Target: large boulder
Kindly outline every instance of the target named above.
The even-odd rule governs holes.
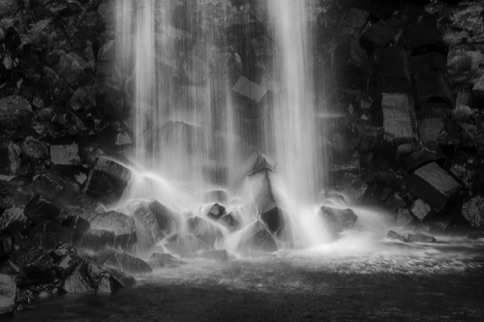
[[[105,250],[96,255],[96,260],[97,264],[111,268],[119,269],[129,274],[142,274],[151,273],[152,269],[149,264],[142,260],[138,258],[122,252],[119,252],[111,249],[109,250]]]
[[[0,316],[6,313],[13,311],[15,305],[15,301],[17,290],[16,282],[13,276],[2,274],[0,274]]]
[[[383,126],[385,133],[385,135],[394,140],[405,141],[412,141],[416,139],[417,135],[417,129],[416,118],[413,101],[409,98],[407,94],[383,94],[381,105],[382,105],[383,121]]]
[[[104,158],[98,158],[90,172],[86,183],[83,190],[84,194],[94,199],[107,204],[116,203],[121,197],[129,182],[131,175],[131,171],[122,165],[114,161]]]
[[[95,216],[90,219],[90,224],[93,229],[112,231],[114,234],[114,245],[122,248],[127,249],[131,247],[137,240],[136,230],[136,226],[134,218],[118,212],[114,211],[109,211]]]
[[[84,233],[81,240],[78,244],[78,247],[85,249],[96,251],[108,248],[114,246],[114,241],[115,237],[114,232],[106,230],[96,229],[91,229]]]
[[[23,130],[29,128],[35,118],[35,115],[28,101],[23,98],[19,96],[13,95],[0,99],[0,131],[8,133],[12,133]]]
[[[327,224],[331,230],[332,234],[336,236],[345,230],[352,228],[356,222],[358,218],[354,212],[350,209],[340,209],[323,206],[320,210],[320,213],[323,219]]]
[[[462,207],[461,212],[464,218],[474,227],[484,227],[484,197],[480,196],[476,196],[464,203]]]
[[[223,237],[223,234],[219,227],[211,222],[200,217],[192,217],[187,219],[187,224],[189,233],[198,238],[202,240],[207,244],[213,246],[215,242]]]
[[[51,171],[46,172],[42,173],[35,177],[33,183],[33,188],[34,192],[54,202],[55,200],[55,204],[66,204],[64,203],[72,204],[74,200],[78,197],[80,190],[79,186],[71,180],[55,172]]]
[[[192,234],[173,234],[165,239],[163,243],[166,248],[171,252],[182,256],[190,258],[197,257],[198,253],[204,250],[210,250],[214,248],[213,243],[208,239],[202,239],[199,237]]]
[[[14,235],[14,234],[22,232],[22,230],[26,228],[27,224],[27,219],[24,214],[24,209],[15,206],[13,207],[9,207],[3,211],[3,213],[0,217],[0,232],[1,230],[3,235],[8,233]]]
[[[240,232],[243,234],[241,239],[237,247],[237,250],[243,252],[259,251],[266,252],[272,252],[277,250],[278,248],[277,244],[274,238],[261,221],[257,221]]]
[[[30,232],[30,239],[45,249],[52,249],[63,243],[72,244],[74,239],[75,233],[72,229],[68,229],[57,223],[49,220],[47,220],[34,227]]]
[[[34,223],[37,224],[46,220],[51,220],[57,222],[61,219],[61,209],[54,205],[48,200],[41,195],[37,194],[29,201],[25,207],[24,212],[25,216]]]

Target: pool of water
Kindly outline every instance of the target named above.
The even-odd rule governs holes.
[[[180,266],[157,269],[152,275],[138,277],[137,286],[111,295],[65,295],[39,301],[20,312],[16,319],[23,321],[312,321],[390,320],[395,321],[483,321],[484,314],[484,240],[474,241],[440,238],[438,244],[407,244],[391,242],[380,242],[363,252],[362,247],[326,246],[303,251],[286,251],[255,258],[234,258],[223,263],[205,260],[194,260],[183,262]]]

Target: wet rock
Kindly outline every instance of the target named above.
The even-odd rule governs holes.
[[[421,55],[434,52],[444,56],[446,56],[448,51],[448,47],[444,42],[440,31],[433,25],[421,24],[413,25],[406,28],[404,32],[404,35],[407,45],[411,52],[412,56]]]
[[[436,52],[431,52],[427,54],[411,57],[409,63],[409,68],[412,74],[418,74],[423,72],[436,71],[442,73],[447,73],[447,58],[446,56]]]
[[[360,45],[368,51],[372,51],[376,48],[383,47],[392,41],[398,32],[398,28],[390,23],[383,20],[379,20],[379,21],[372,25],[363,32],[360,38]]]
[[[349,229],[353,227],[358,218],[351,209],[339,209],[322,206],[320,210],[320,213],[322,217],[326,222],[332,231],[335,236],[338,235],[345,230]]]
[[[276,207],[268,211],[267,211],[260,215],[260,217],[261,221],[265,223],[267,227],[270,232],[277,235],[281,232],[285,225],[285,219],[284,214],[282,210]]]
[[[207,259],[222,262],[228,261],[229,259],[229,255],[227,251],[225,250],[205,250],[200,252],[199,257]]]
[[[338,191],[340,191],[346,195],[352,200],[359,200],[363,199],[366,193],[368,188],[368,184],[363,180],[362,181],[361,175],[354,173],[344,173],[338,181],[337,187]]]
[[[464,218],[474,227],[484,227],[484,197],[480,196],[476,196],[464,203],[462,207],[461,212]]]
[[[243,236],[237,248],[239,251],[244,252],[256,251],[271,252],[278,250],[277,244],[274,238],[266,228],[262,222],[258,221],[253,224],[245,228],[243,232]]]
[[[217,221],[219,220],[226,214],[225,207],[224,207],[219,204],[214,204],[209,210],[207,214],[207,218],[208,216],[209,218]]]
[[[392,212],[393,213],[397,211],[398,209],[403,208],[407,206],[407,204],[400,194],[396,192],[390,194],[386,200],[384,204],[385,208]]]
[[[27,219],[24,214],[24,209],[19,207],[10,207],[6,208],[1,216],[0,214],[0,230],[3,234],[7,234],[14,235],[23,231],[27,225]]]
[[[9,255],[13,253],[14,249],[14,241],[13,237],[4,235],[3,236],[3,232],[0,238],[0,262],[7,258],[8,258]]]
[[[95,229],[91,229],[84,233],[78,247],[85,249],[93,250],[95,251],[103,249],[110,247],[114,245],[114,241],[115,235],[113,231]]]
[[[407,183],[408,187],[413,194],[427,202],[431,207],[437,210],[442,210],[448,202],[449,198],[461,189],[461,185],[449,174],[436,163],[430,163],[416,170],[408,179]]]
[[[89,174],[87,181],[83,190],[83,193],[92,198],[106,204],[110,204],[118,201],[121,197],[129,182],[131,175],[131,171],[118,163],[105,158],[98,158],[95,163]]]
[[[20,147],[22,151],[23,154],[32,159],[40,159],[48,157],[49,151],[45,143],[36,139],[31,136],[28,136],[22,143]]]
[[[17,237],[16,241],[19,245],[19,247],[10,257],[11,260],[21,267],[25,267],[31,265],[36,265],[40,267],[52,267],[52,259],[48,252],[45,249],[41,248],[30,239],[18,239]]]
[[[91,87],[79,87],[74,93],[69,102],[69,106],[70,106],[72,110],[77,111],[81,110],[82,111],[87,111],[96,106],[95,93],[94,89]]]
[[[173,256],[173,255],[166,253],[160,254],[162,253],[152,253],[149,259],[149,265],[155,268],[168,267],[176,267],[180,266],[182,262]]]
[[[397,240],[403,242],[408,242],[408,240],[403,236],[399,234],[394,231],[388,231],[388,232],[385,237],[392,240]]]
[[[21,151],[19,147],[11,141],[0,135],[0,174],[8,175],[15,174],[20,170],[21,164],[20,155]]]
[[[397,225],[403,227],[410,225],[414,220],[413,216],[412,215],[408,209],[402,208],[397,211],[396,218]]]
[[[431,209],[430,205],[429,205],[424,201],[422,199],[418,199],[413,202],[413,203],[410,208],[411,213],[420,220],[423,220],[430,213]]]
[[[34,114],[30,105],[28,101],[23,98],[19,96],[13,95],[15,96],[10,96],[0,99],[0,129],[8,133],[12,133],[23,130],[29,128],[35,118],[35,114]]]
[[[443,74],[436,72],[424,72],[426,73],[421,73],[415,76],[415,95],[416,105],[419,106],[429,102],[438,101],[447,103],[451,108],[454,104],[453,100],[453,93],[450,87],[449,81]]]
[[[45,249],[51,249],[56,248],[59,244],[66,243],[72,245],[75,234],[73,230],[64,227],[59,224],[52,221],[47,220],[39,224],[31,230],[30,235],[30,239]]]
[[[418,121],[418,129],[420,140],[425,143],[426,142],[436,142],[441,136],[445,128],[444,122],[442,118],[426,118]]]
[[[194,235],[190,234],[174,234],[165,239],[164,245],[171,253],[177,254],[181,256],[190,258],[197,257],[198,252],[205,250],[209,250],[214,248],[213,242],[208,239],[202,239]]]
[[[119,269],[129,274],[142,274],[151,273],[152,269],[149,264],[142,260],[136,257],[127,254],[113,250],[104,250],[97,255],[97,264],[108,267]]]
[[[0,316],[9,312],[13,311],[15,305],[15,301],[17,290],[17,286],[14,277],[9,275],[0,274]]]
[[[259,103],[266,94],[268,89],[258,84],[253,82],[244,76],[240,76],[238,80],[231,90],[254,101]]]
[[[404,93],[408,92],[411,86],[411,81],[406,53],[404,49],[400,47],[393,47],[389,48],[380,48],[375,51],[375,65],[374,69],[376,86],[377,86],[378,92],[389,93]]]
[[[203,241],[208,245],[213,246],[215,242],[223,237],[223,234],[219,227],[208,221],[200,217],[192,217],[187,219],[187,224],[189,233]]]
[[[20,273],[21,273],[21,269],[14,263],[10,260],[0,260],[0,274],[12,275],[16,275]]]
[[[432,142],[428,142],[425,144],[418,145],[416,144],[412,145],[411,152],[407,154],[401,156],[399,162],[408,170],[413,170],[425,164],[435,161],[440,161],[445,159],[445,156],[442,150],[438,144]]]
[[[61,204],[65,202],[71,203],[75,200],[79,193],[79,187],[76,183],[65,177],[57,173],[52,171],[47,172],[43,173],[34,178],[33,184],[33,188],[34,192],[38,194],[43,196],[48,199],[56,202],[56,204],[60,203]]]
[[[399,140],[414,140],[416,137],[416,123],[414,107],[412,100],[405,94],[383,94],[382,100],[383,124],[385,134],[391,138]]]
[[[75,166],[80,165],[81,162],[79,154],[79,148],[77,144],[72,144],[68,145],[50,145],[50,154],[51,160],[54,165],[65,166]]]
[[[64,80],[68,83],[73,86],[83,84],[87,79],[87,73],[89,70],[89,66],[87,62],[76,54],[72,52],[62,56],[59,62],[56,66],[56,71],[60,78]]]
[[[406,237],[409,242],[426,243],[435,243],[436,241],[436,239],[434,237],[423,234],[407,234]]]
[[[73,269],[71,274],[64,280],[61,286],[62,291],[69,293],[90,293],[96,290],[92,284],[87,273],[87,265],[84,261],[79,261]]]
[[[133,277],[117,269],[111,268],[106,268],[106,269],[111,275],[118,285],[122,287],[122,288],[126,288],[132,286],[136,283],[136,279]]]
[[[137,240],[135,219],[124,214],[114,211],[110,211],[105,213],[99,214],[90,219],[90,224],[93,229],[113,231],[114,235],[114,239],[113,241],[115,246],[125,249],[128,249],[136,243]]]
[[[101,267],[91,262],[86,262],[86,269],[87,275],[91,283],[95,289],[99,293],[111,293],[115,291],[120,288],[118,284],[109,272]]]
[[[64,220],[62,222],[62,226],[63,226],[74,231],[74,243],[76,243],[80,241],[86,231],[87,232],[90,228],[90,222],[85,219],[79,216],[69,216]]]
[[[42,196],[37,194],[29,201],[25,207],[24,212],[25,216],[34,223],[37,224],[47,220],[49,220],[60,223],[61,218],[61,209],[54,205],[52,203]]]
[[[140,226],[138,227],[143,230],[142,232],[138,231],[138,238],[142,238],[142,235],[150,239],[144,242],[149,243],[145,247],[151,247],[155,242],[164,238],[177,230],[177,215],[171,210],[154,199],[150,201],[145,201],[135,204],[131,213]]]

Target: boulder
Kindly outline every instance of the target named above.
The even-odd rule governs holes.
[[[117,202],[123,194],[129,182],[131,175],[131,171],[122,165],[114,161],[102,157],[97,159],[89,174],[88,178],[83,190],[83,193],[92,198],[106,204],[111,204]]]
[[[135,219],[124,214],[114,211],[109,211],[95,216],[90,219],[90,224],[93,229],[112,231],[114,234],[114,245],[121,248],[126,249],[130,248],[137,240]]]
[[[0,231],[4,234],[9,234],[14,235],[21,232],[26,228],[27,224],[27,219],[24,214],[24,209],[19,207],[9,207],[4,210],[2,215],[0,215]]]
[[[278,248],[277,244],[274,238],[261,221],[258,221],[245,228],[241,233],[243,234],[241,240],[237,246],[237,250],[243,252],[259,251],[266,252],[275,252]]]
[[[34,227],[30,232],[30,239],[35,242],[40,246],[45,249],[51,249],[55,248],[62,243],[66,243],[72,245],[75,233],[72,229],[66,228],[59,224],[49,220],[47,220]]]
[[[73,181],[53,171],[49,171],[40,174],[34,178],[33,184],[33,188],[34,192],[38,194],[43,196],[49,200],[53,201],[57,204],[62,204],[66,202],[72,204],[78,196],[80,190],[78,185]]]
[[[119,269],[129,274],[142,274],[151,273],[152,269],[149,264],[142,260],[136,257],[134,257],[128,254],[109,249],[110,250],[105,250],[96,255],[97,261],[96,259],[97,264],[111,268]]]
[[[282,210],[277,207],[265,212],[260,215],[260,220],[265,223],[267,227],[270,232],[277,235],[282,231],[285,226],[285,219],[284,214]]]
[[[423,24],[417,24],[411,25],[404,30],[404,35],[407,47],[409,48],[412,56],[422,55],[430,53],[437,53],[446,57],[448,52],[448,47],[444,42],[440,31],[436,28],[435,24]]]
[[[223,237],[223,234],[219,227],[215,225],[209,221],[204,219],[200,217],[192,217],[187,220],[188,231],[190,234],[203,241],[203,242],[213,248],[215,242]]]
[[[28,101],[23,98],[19,96],[13,95],[0,99],[0,131],[3,131],[7,133],[14,133],[29,128],[35,118],[35,115]]]
[[[382,98],[383,126],[385,134],[394,139],[401,140],[412,140],[416,139],[416,119],[413,101],[405,94],[388,94],[384,93]]]
[[[412,215],[408,209],[402,208],[397,211],[396,218],[397,225],[403,227],[410,225],[414,220],[413,216]]]
[[[436,142],[441,136],[445,129],[445,126],[443,118],[426,118],[418,121],[418,131],[421,142]]]
[[[438,72],[426,72],[415,75],[415,95],[416,105],[420,106],[426,103],[437,101],[441,102],[445,102],[448,106],[452,107],[454,104],[453,92],[452,92],[449,81],[445,75]]]
[[[423,234],[406,234],[406,238],[409,242],[428,243],[435,243],[436,241],[436,239],[434,237]]]
[[[21,151],[19,147],[11,141],[0,135],[0,174],[9,175],[16,174],[20,171],[21,163],[20,157]]]
[[[160,254],[162,253],[154,253],[150,255],[149,262],[150,265],[155,268],[168,267],[178,267],[180,266],[182,262],[174,257],[173,255],[166,253]]]
[[[418,169],[411,175],[409,177],[407,181],[407,186],[414,195],[424,200],[433,208],[437,210],[443,210],[449,199],[449,198],[459,191],[461,189],[461,185],[448,173],[436,163],[430,163]]]
[[[434,142],[427,142],[424,144],[413,144],[410,153],[400,156],[399,162],[403,165],[405,169],[410,170],[414,170],[425,164],[436,161],[440,161],[445,159],[445,155],[439,145]]]
[[[76,243],[80,241],[86,231],[87,232],[90,228],[90,222],[85,219],[79,216],[69,216],[64,220],[62,222],[62,226],[63,226],[74,231],[74,243]]]
[[[217,203],[210,207],[210,208],[207,214],[207,217],[214,220],[218,221],[219,220],[226,214],[225,207],[221,206],[221,205]]]
[[[131,212],[139,225],[138,228],[144,231],[138,231],[138,239],[142,238],[142,235],[148,238],[146,247],[151,247],[156,242],[164,238],[177,230],[177,215],[171,210],[157,201],[155,200],[141,202],[135,205],[133,210]]]
[[[237,215],[233,212],[231,212],[221,217],[219,222],[221,223],[230,230],[233,231],[237,230],[239,227],[239,221]]]
[[[213,242],[208,239],[201,239],[200,237],[190,234],[173,234],[167,238],[164,242],[164,246],[171,252],[182,256],[190,258],[197,257],[197,253],[203,250],[209,250],[214,248]]]
[[[90,280],[89,276],[87,272],[87,263],[81,260],[75,265],[70,275],[64,280],[61,286],[61,290],[67,293],[90,293],[95,292],[96,288],[92,284]]]
[[[232,89],[233,91],[258,103],[260,102],[267,92],[267,88],[264,87],[250,80],[244,76],[240,76],[238,80],[235,84]]]
[[[484,197],[480,196],[475,196],[463,204],[461,211],[463,217],[474,227],[484,227]]]
[[[89,64],[83,59],[76,54],[72,52],[62,56],[59,62],[56,66],[56,70],[59,77],[64,80],[69,84],[73,86],[83,84],[87,79],[87,74],[89,70]]]
[[[13,276],[2,274],[0,274],[0,316],[1,316],[14,310],[15,306],[15,300],[17,291],[17,287],[16,282]]]
[[[378,92],[389,93],[405,93],[409,91],[411,86],[411,80],[408,68],[408,61],[406,53],[404,49],[400,47],[391,47],[389,48],[380,48],[375,51],[375,67],[374,65],[375,80]]]
[[[424,72],[435,71],[443,73],[447,73],[447,58],[446,56],[436,52],[432,52],[422,55],[414,56],[410,58],[409,65],[410,72],[413,74],[418,74]]]
[[[24,215],[35,224],[38,224],[44,221],[49,220],[60,223],[64,219],[61,215],[61,209],[54,205],[48,200],[41,195],[37,194],[29,201],[25,207],[24,211]]]
[[[114,246],[114,239],[115,237],[114,232],[106,230],[92,229],[84,233],[81,240],[77,246],[84,249],[94,250],[95,251],[103,249]]]
[[[29,158],[37,160],[38,159],[42,159],[47,157],[49,153],[49,151],[47,145],[43,142],[32,137],[33,136],[28,136],[28,137],[24,139],[24,140],[20,146],[21,149],[23,154]]]
[[[411,213],[420,220],[421,220],[425,219],[427,215],[431,212],[431,207],[426,202],[421,199],[416,199],[413,203],[410,208]]]
[[[13,253],[14,249],[14,240],[12,236],[7,236],[2,234],[2,236],[0,236],[0,261],[1,263],[4,259],[8,258],[9,255]]]
[[[358,218],[355,214],[351,209],[339,209],[322,206],[320,210],[320,214],[331,230],[335,237],[345,230],[352,228],[356,222]]]
[[[395,240],[403,242],[408,242],[408,240],[403,236],[399,234],[394,231],[388,231],[388,232],[385,237],[391,240]]]
[[[78,166],[81,162],[79,154],[79,146],[75,143],[68,145],[50,145],[50,155],[52,164],[62,166]]]
[[[392,41],[393,41],[398,32],[398,27],[390,23],[383,20],[379,20],[363,31],[360,38],[360,43],[363,48],[370,52],[374,50],[375,48],[384,47]]]

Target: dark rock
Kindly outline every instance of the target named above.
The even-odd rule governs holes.
[[[424,200],[433,208],[437,210],[442,210],[448,202],[449,198],[461,189],[461,185],[449,174],[436,163],[430,163],[418,169],[408,178],[407,185],[411,192],[416,196]]]
[[[391,138],[391,139],[409,141],[416,139],[416,120],[414,106],[412,100],[405,94],[383,94],[382,100],[383,124],[385,135]]]
[[[407,234],[406,237],[409,242],[428,243],[435,243],[436,241],[436,239],[434,237],[422,234]]]
[[[79,154],[79,148],[77,144],[72,144],[68,145],[50,145],[50,154],[51,160],[54,165],[65,166],[78,166],[81,162]]]
[[[387,197],[384,203],[385,208],[392,212],[393,213],[397,211],[398,209],[403,208],[407,206],[407,204],[400,194],[396,192],[393,193]]]
[[[463,217],[474,227],[484,227],[484,197],[480,196],[475,196],[463,204],[461,211]]]
[[[126,288],[136,284],[136,279],[133,277],[117,269],[111,268],[106,268],[106,270],[110,273],[113,278],[122,288]]]
[[[439,119],[445,119],[451,116],[452,106],[445,102],[436,100],[431,102],[425,103],[418,107],[416,112],[418,121],[419,120],[436,118]]]
[[[103,158],[98,158],[95,163],[89,174],[88,179],[83,190],[84,194],[106,204],[116,203],[121,197],[129,182],[131,175],[131,171],[115,161]]]
[[[105,230],[91,229],[84,233],[80,242],[78,246],[81,248],[93,250],[95,251],[98,250],[113,246],[115,237],[114,232]]]
[[[410,208],[411,213],[420,220],[424,220],[426,217],[431,211],[431,207],[426,202],[421,199],[416,199],[413,203]]]
[[[436,142],[442,136],[442,132],[445,130],[445,126],[443,118],[426,118],[418,121],[418,129],[419,135],[421,142]]]
[[[136,257],[120,252],[113,250],[104,250],[97,255],[97,264],[108,267],[118,269],[130,274],[144,274],[152,272],[152,268],[144,261]]]
[[[85,219],[79,216],[69,216],[63,221],[62,222],[62,226],[63,226],[74,231],[74,243],[76,243],[80,241],[86,231],[87,232],[90,228],[90,222]]]
[[[253,82],[244,76],[240,76],[240,77],[232,89],[233,91],[254,101],[259,103],[266,94],[268,89],[258,84]]]
[[[201,251],[199,256],[206,259],[222,262],[228,261],[229,259],[229,255],[227,251],[225,250],[205,250]]]
[[[260,217],[261,221],[265,223],[269,231],[274,234],[279,234],[285,226],[285,219],[284,214],[282,210],[276,207],[272,209],[261,214]]]
[[[436,72],[426,72],[415,75],[415,97],[417,106],[420,106],[426,103],[437,101],[445,103],[452,107],[454,104],[453,92],[451,90],[449,81],[443,74]]]
[[[12,275],[16,275],[20,273],[21,273],[21,269],[14,263],[10,260],[0,260],[0,274]]]
[[[388,232],[385,237],[392,240],[397,240],[403,242],[408,242],[408,240],[403,236],[399,234],[394,231],[388,231]]]
[[[376,48],[383,47],[392,41],[393,41],[398,32],[398,28],[390,23],[383,20],[379,20],[379,21],[372,25],[363,32],[360,38],[360,45],[368,51],[372,51]]]
[[[221,219],[221,217],[225,215],[226,214],[225,207],[221,206],[221,205],[216,203],[210,208],[207,214],[208,219],[209,218],[217,221]]]
[[[419,145],[412,145],[412,151],[409,153],[400,157],[400,163],[408,170],[413,170],[425,164],[435,161],[440,161],[445,159],[445,156],[442,150],[438,144],[430,142],[425,143],[427,144]]]
[[[396,218],[397,225],[403,227],[410,225],[414,220],[413,216],[412,215],[408,209],[402,208],[397,211]]]
[[[180,266],[182,262],[174,257],[174,256],[170,254],[152,253],[149,259],[149,262],[152,267],[158,267],[156,268],[165,267],[176,267]]]
[[[144,201],[137,204],[132,211],[133,216],[140,226],[145,231],[142,233],[138,230],[138,239],[142,238],[142,235],[149,238],[146,247],[151,247],[155,242],[164,238],[177,230],[177,215],[171,210],[154,199],[150,201]]]
[[[5,236],[3,234],[0,238],[0,262],[7,258],[9,255],[13,253],[14,249],[14,241],[13,237],[9,236]]]
[[[62,218],[61,213],[61,209],[54,205],[52,203],[42,196],[37,194],[29,201],[25,207],[24,212],[25,216],[34,223],[37,224],[46,220],[49,220],[60,223]]]
[[[237,230],[239,227],[239,221],[235,213],[233,212],[230,213],[225,215],[221,217],[220,222],[221,223],[230,230],[233,231]]]
[[[36,139],[31,136],[28,136],[22,143],[20,147],[21,149],[23,154],[32,159],[42,159],[47,157],[49,153],[49,151],[45,143]]]
[[[390,48],[380,48],[375,51],[375,65],[374,69],[376,86],[379,92],[388,93],[405,93],[409,91],[411,86],[411,81],[406,53],[402,47],[392,47]]]
[[[33,184],[33,190],[38,194],[42,195],[46,198],[53,201],[57,204],[69,203],[73,203],[77,197],[79,193],[79,187],[76,183],[65,177],[57,173],[52,171],[48,171],[39,175],[34,179]]]
[[[87,266],[86,262],[79,261],[73,269],[71,274],[62,282],[61,288],[64,292],[69,293],[90,293],[96,290],[94,286],[93,286],[87,273]]]
[[[72,245],[75,233],[72,229],[65,228],[59,224],[52,221],[47,220],[39,224],[31,230],[30,235],[30,239],[45,249],[51,249],[55,248],[62,243],[66,243]]]
[[[418,25],[412,25],[405,29],[404,34],[407,44],[413,56],[425,54],[435,52],[445,56],[447,56],[448,48],[445,44],[442,37],[441,32],[433,25],[420,24]]]
[[[19,147],[11,141],[0,135],[0,174],[9,175],[15,174],[19,172],[21,165],[20,155],[21,151]]]
[[[447,57],[439,53],[433,52],[424,55],[414,56],[410,58],[409,64],[409,68],[412,74],[418,74],[424,72],[434,71],[442,73],[447,73]]]
[[[110,211],[105,213],[99,214],[90,219],[90,224],[93,229],[102,230],[106,230],[114,232],[114,239],[113,241],[115,246],[125,249],[132,247],[137,240],[136,230],[136,226],[134,218],[128,216],[118,212],[114,211]]]
[[[28,101],[23,98],[19,96],[10,96],[0,99],[0,128],[8,133],[13,133],[24,129],[29,128],[35,118],[35,114],[34,114],[30,105]]]
[[[17,286],[14,277],[9,275],[0,274],[0,316],[1,316],[14,310],[15,306],[15,301],[17,290]]]
[[[237,247],[238,251],[245,252],[255,251],[272,252],[277,250],[278,248],[277,244],[274,238],[266,228],[262,222],[258,221],[253,224],[245,228],[243,232],[243,237],[238,246]]]
[[[344,231],[353,227],[358,218],[351,209],[341,209],[331,208],[323,206],[320,210],[320,213],[322,217],[328,225],[334,235],[337,235]]]
[[[89,66],[87,62],[76,54],[72,52],[62,56],[59,62],[56,67],[56,71],[60,78],[64,80],[69,84],[73,86],[82,84],[86,81],[88,76]]]
[[[19,249],[16,250],[10,257],[11,260],[21,267],[25,267],[29,265],[36,265],[42,267],[52,267],[52,259],[48,252],[45,249],[41,248],[37,245],[30,239],[25,240],[21,240],[15,239],[19,245]]]
[[[98,293],[111,293],[115,291],[119,288],[118,284],[112,276],[110,272],[95,264],[91,262],[86,262],[86,272],[89,279],[91,283],[95,289]]]
[[[8,207],[3,213],[0,217],[0,230],[3,234],[7,234],[14,235],[22,232],[25,228],[27,224],[27,219],[24,214],[24,209],[19,207]]]

